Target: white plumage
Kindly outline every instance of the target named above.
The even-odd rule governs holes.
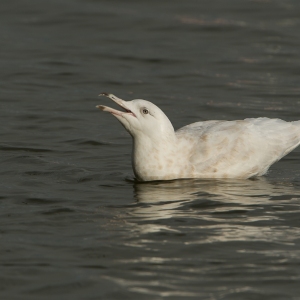
[[[232,121],[213,121],[197,122],[183,127],[175,132],[171,123],[165,114],[154,104],[145,100],[124,101],[111,94],[104,93],[100,95],[109,97],[126,111],[119,111],[103,105],[96,106],[102,110],[110,112],[117,118],[133,138],[132,166],[136,177],[139,181],[166,180],[184,178],[248,178],[265,174],[271,165],[290,152],[300,144],[300,121],[288,122],[278,119],[261,118]]]

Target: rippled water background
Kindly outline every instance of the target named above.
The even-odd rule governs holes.
[[[0,111],[1,117],[0,138],[0,293],[1,299],[143,299],[300,299],[300,148],[273,166],[267,176],[258,180],[230,180],[226,181],[184,180],[168,182],[134,183],[130,162],[131,138],[114,118],[95,109],[96,104],[111,104],[108,99],[96,97],[101,92],[110,92],[127,100],[142,98],[154,102],[164,110],[177,128],[196,121],[212,119],[239,119],[263,116],[294,120],[300,119],[300,4],[299,0],[215,1],[149,1],[9,0],[0,3]]]

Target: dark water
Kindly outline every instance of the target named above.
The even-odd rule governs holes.
[[[176,128],[199,120],[218,119],[237,119],[262,116],[294,120],[300,119],[300,4],[299,0],[223,1],[143,1],[9,0],[0,3],[0,111],[1,117],[0,138],[0,246],[0,299],[18,299],[238,299],[300,299],[300,149],[295,151],[273,166],[267,176],[258,180],[233,180],[225,181],[183,180],[170,182],[134,183],[130,162],[131,138],[114,118],[95,109],[96,104],[108,104],[110,100],[96,97],[101,92],[110,92],[124,99],[144,98],[157,104],[167,113]]]

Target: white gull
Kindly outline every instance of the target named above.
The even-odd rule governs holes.
[[[96,107],[102,110],[109,112],[117,118],[133,138],[132,165],[136,178],[140,181],[165,180],[184,178],[237,178],[244,179],[265,174],[271,165],[290,152],[300,144],[300,121],[288,122],[279,119],[259,118],[251,118],[243,120],[231,121],[216,120],[192,123],[175,131],[170,121],[160,108],[148,101],[139,99],[129,101],[125,101],[111,94],[103,93],[99,95],[108,97],[125,110],[121,111],[102,105]]]

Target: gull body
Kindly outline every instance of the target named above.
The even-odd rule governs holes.
[[[160,108],[148,101],[140,99],[125,101],[111,94],[104,93],[99,94],[108,97],[125,110],[121,111],[102,105],[96,107],[102,110],[109,112],[117,118],[133,138],[132,165],[136,178],[140,181],[165,180],[184,178],[237,178],[244,179],[265,174],[271,165],[290,152],[300,144],[300,121],[288,122],[279,119],[259,118],[252,118],[234,121],[222,121],[218,120],[198,122],[185,126],[175,131],[170,121]]]

